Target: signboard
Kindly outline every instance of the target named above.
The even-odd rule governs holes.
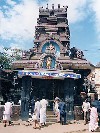
[[[79,74],[69,72],[71,73],[67,72],[63,72],[55,71],[41,71],[43,70],[39,71],[35,71],[21,70],[22,71],[18,71],[18,75],[20,78],[24,76],[31,76],[32,78],[36,78],[51,79],[57,79],[72,78],[77,79],[81,78],[81,75]]]

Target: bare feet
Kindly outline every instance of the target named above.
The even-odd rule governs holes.
[[[6,124],[4,124],[4,127],[6,127]]]
[[[35,129],[36,129],[36,127],[32,127]]]

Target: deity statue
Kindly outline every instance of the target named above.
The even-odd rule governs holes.
[[[51,44],[50,43],[49,48],[50,51],[55,50],[55,47]]]
[[[53,52],[54,54],[55,50],[55,48],[51,43],[50,45],[46,47],[46,52],[48,53],[52,53]]]
[[[50,69],[51,67],[52,60],[49,56],[46,61],[46,65],[47,69]]]

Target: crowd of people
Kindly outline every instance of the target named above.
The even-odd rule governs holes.
[[[33,116],[32,114],[32,118],[34,122],[34,127],[36,130],[36,126],[38,123],[38,127],[41,128],[41,127],[46,125],[46,110],[48,105],[48,101],[44,98],[43,99],[39,101],[38,97],[35,102],[34,111]],[[66,125],[66,105],[64,101],[62,100],[64,99],[59,99],[57,96],[54,101],[54,114],[55,114],[57,118],[57,122],[58,122],[64,125],[65,123]]]
[[[37,124],[40,129],[41,127],[46,125],[46,114],[47,110],[48,102],[45,98],[44,96],[41,101],[40,99],[39,101],[39,98],[33,99],[32,105],[31,118],[33,122],[33,128],[35,129],[37,128]],[[57,97],[56,97],[54,101],[54,114],[55,114],[57,118],[57,122],[61,123],[62,124],[66,124],[66,106],[65,102]],[[11,125],[12,108],[12,104],[9,100],[5,103],[4,108],[3,115],[3,119],[4,127],[8,126],[7,125],[8,122],[8,125]]]
[[[89,99],[88,98],[83,101],[82,108],[84,116],[84,124],[85,126],[88,122],[89,124],[89,131],[90,131],[94,132],[98,127],[99,125],[100,127],[100,102],[96,97],[94,101],[89,101]],[[33,127],[35,129],[37,128],[37,124],[40,130],[41,128],[41,127],[46,125],[46,114],[47,110],[48,102],[45,98],[44,96],[40,101],[37,97],[35,100],[34,107],[31,108],[33,109],[32,113]],[[57,121],[57,123],[59,123],[63,125],[66,125],[66,103],[62,100],[64,99],[61,99],[57,97],[56,97],[54,101],[54,106],[53,110],[55,115],[56,115]],[[10,125],[11,125],[12,106],[12,104],[9,100],[5,103],[4,108],[3,117],[4,127],[8,126],[7,125],[7,121],[9,126]]]
[[[39,101],[38,97],[35,102],[34,113],[33,111],[32,118],[34,122],[34,127],[32,127],[36,129],[36,124],[40,125],[39,126],[40,129],[41,127],[46,125],[46,111],[48,104],[48,102],[45,98],[44,96],[43,99]]]

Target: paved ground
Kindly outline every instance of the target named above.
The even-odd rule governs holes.
[[[34,126],[30,125],[28,127],[26,122],[22,123],[24,122],[21,122],[20,123],[20,125],[17,125],[17,123],[19,123],[19,122],[13,122],[14,124],[15,125],[4,127],[3,128],[3,123],[0,123],[0,133],[89,133],[88,128],[88,124],[86,125],[83,124],[83,121],[78,122],[80,123],[76,123],[65,125],[61,125],[58,123],[50,125],[50,124],[47,126],[40,129],[42,130],[37,129],[33,129],[33,127]]]
[[[3,123],[0,123],[0,133],[34,133],[32,132],[39,133],[75,133],[77,131],[79,133],[83,133],[81,132],[87,133],[88,129],[88,125],[84,125],[82,121],[79,122],[81,123],[76,123],[65,125],[60,125],[59,123],[53,124],[52,125],[48,124],[49,125],[40,129],[42,130],[37,129],[33,129],[33,126],[31,125],[28,126],[28,123],[24,122],[21,122],[20,121],[20,125],[17,125],[19,122],[14,122],[13,121],[14,125],[5,127],[3,127]]]

